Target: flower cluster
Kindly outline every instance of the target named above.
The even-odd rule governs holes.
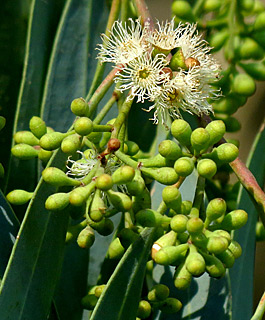
[[[111,62],[122,67],[116,75],[115,82],[119,84],[118,90],[122,91],[129,90],[128,99],[137,98],[137,102],[150,101],[154,103],[147,111],[154,110],[153,122],[158,123],[158,113],[161,114],[162,122],[166,123],[168,116],[176,118],[181,116],[180,109],[199,115],[212,112],[212,107],[209,100],[218,97],[221,92],[211,85],[219,78],[220,66],[209,53],[210,48],[205,40],[198,34],[195,24],[179,24],[176,28],[173,20],[161,24],[157,21],[157,28],[153,31],[147,23],[142,29],[139,20],[134,21],[130,18],[128,23],[115,22],[108,36],[102,35],[103,44],[99,45],[99,59],[103,62]]]

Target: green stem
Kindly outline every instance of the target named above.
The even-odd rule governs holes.
[[[195,17],[196,17],[200,16],[205,0],[197,0],[193,8],[193,13]]]
[[[138,162],[130,158],[130,157],[119,150],[115,152],[115,154],[117,157],[118,158],[123,162],[128,165],[134,168],[135,169],[139,168],[138,167]]]
[[[164,201],[162,200],[160,204],[159,205],[159,206],[156,211],[160,213],[160,214],[164,214],[166,212],[167,208],[167,207]]]
[[[128,11],[129,1],[127,0],[122,0],[121,5],[121,20],[123,21],[127,20],[128,16]]]
[[[93,127],[93,132],[111,132],[113,130],[113,126],[111,125],[100,125],[94,124]]]
[[[263,318],[263,316],[265,312],[265,292],[264,292],[260,301],[253,316],[250,320],[262,320]]]
[[[199,176],[197,182],[197,184],[194,198],[193,202],[193,206],[192,208],[194,216],[199,216],[199,214],[200,210],[204,195],[205,185],[205,178]]]
[[[133,0],[133,2],[136,8],[138,14],[141,18],[142,20],[142,24],[148,23],[150,27],[151,30],[154,29],[154,23],[148,8],[144,0]]]
[[[97,115],[94,120],[93,123],[96,124],[100,124],[101,122],[112,107],[117,100],[119,99],[120,95],[120,93],[118,93],[115,91],[114,91],[111,98],[108,101]]]

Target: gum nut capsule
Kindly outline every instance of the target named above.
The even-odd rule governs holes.
[[[196,217],[191,217],[187,222],[186,226],[187,230],[190,234],[194,234],[199,233],[203,230],[204,226],[204,224],[202,220],[200,218]]]
[[[180,209],[182,200],[181,198],[181,194],[178,188],[174,186],[168,186],[163,189],[162,194],[163,201],[166,203],[167,207],[177,211]]]
[[[120,259],[124,253],[125,251],[125,250],[121,243],[119,238],[115,238],[111,243],[109,246],[107,256],[110,259]]]
[[[93,124],[92,120],[86,117],[81,117],[75,121],[74,125],[74,129],[79,135],[84,136],[89,135],[93,130]]]
[[[182,146],[189,146],[190,144],[190,139],[192,131],[191,127],[190,127],[189,123],[184,120],[180,119],[175,119],[177,120],[174,120],[171,126],[171,132],[174,138],[178,140]]]
[[[95,144],[98,144],[100,141],[102,137],[102,132],[91,132],[91,133],[87,135],[88,140]]]
[[[84,99],[80,97],[81,98],[74,99],[71,104],[71,110],[76,116],[80,116],[80,117],[84,116],[88,114],[89,108],[88,104]]]
[[[62,140],[68,135],[60,132],[50,132],[52,133],[48,133],[42,136],[39,143],[40,145],[43,149],[51,151],[56,149],[60,147]]]
[[[89,249],[93,244],[95,240],[95,235],[93,229],[89,226],[88,226],[82,230],[79,234],[77,239],[77,243],[79,247],[85,249]]]
[[[126,184],[127,186],[128,192],[132,195],[141,195],[143,191],[145,188],[145,184],[144,180],[141,175],[140,170],[136,170],[135,175],[133,179],[133,180]]]
[[[28,131],[19,131],[15,133],[14,138],[15,143],[19,144],[22,143],[27,144],[32,146],[37,145],[39,144],[39,140],[32,132]]]
[[[246,223],[248,219],[248,215],[246,212],[246,211],[238,209],[230,212],[225,216],[221,224],[221,228],[225,230],[230,231],[238,229],[244,226]]]
[[[53,167],[49,167],[45,169],[44,169],[42,173],[42,178],[43,176],[44,181],[54,186],[58,186],[56,187],[63,186],[78,186],[82,183],[80,181],[69,178],[63,171],[57,168]]]
[[[169,295],[170,292],[168,287],[166,285],[162,284],[157,284],[149,291],[147,296],[148,300],[152,302],[161,301],[165,300]]]
[[[143,168],[145,167],[141,168],[141,171],[147,176],[154,179],[160,183],[166,185],[171,185],[177,182],[179,177],[178,175],[173,168],[169,167],[165,167],[154,169],[156,168]]]
[[[32,198],[33,194],[33,192],[28,192],[24,190],[18,189],[16,190],[14,190],[7,194],[6,199],[7,197],[8,202],[9,202],[14,205],[22,205],[26,203]]]
[[[225,143],[223,144],[222,144],[216,148],[216,152],[218,160],[222,162],[227,163],[234,161],[238,156],[239,151],[237,147],[233,144],[229,143]]]
[[[171,220],[170,225],[171,229],[175,231],[177,233],[182,233],[186,231],[186,227],[188,220],[189,220],[187,216],[180,214],[176,214]]]
[[[203,254],[206,264],[206,270],[211,277],[218,278],[224,276],[226,270],[221,260],[214,256],[206,254]]]
[[[135,142],[131,141],[125,141],[124,143],[127,147],[126,155],[127,154],[131,156],[133,156],[137,154],[139,150],[140,150],[138,145]]]
[[[0,116],[0,131],[3,129],[6,123],[6,119],[2,116]]]
[[[38,154],[38,155],[39,161],[40,159],[43,163],[47,163],[50,159],[53,153],[52,151],[48,151],[41,148]]]
[[[255,82],[252,77],[246,74],[239,74],[235,76],[233,80],[232,88],[234,92],[240,95],[246,96],[250,96],[254,94],[256,90],[256,86]]]
[[[213,160],[209,159],[201,159],[203,160],[199,160],[197,164],[197,170],[199,175],[204,178],[209,179],[210,179],[216,174],[217,170],[217,166],[215,162]]]
[[[188,248],[188,244],[187,243],[183,243],[185,244],[182,244],[175,246],[172,245],[163,247],[154,254],[153,258],[156,263],[162,265],[172,265],[181,257],[183,252],[186,252]]]
[[[186,267],[185,263],[182,263],[177,269],[174,274],[173,280],[174,278],[174,284],[177,289],[183,290],[189,287],[190,283],[191,283],[192,277],[191,273],[186,269]]]
[[[178,159],[177,159],[174,165],[174,169],[179,176],[186,177],[192,173],[194,169],[194,163],[192,159],[188,157],[182,157]]]
[[[226,250],[228,247],[229,243],[227,239],[223,237],[219,236],[212,236],[208,238],[207,245],[207,250],[211,253],[215,254],[219,254]]]
[[[207,218],[211,221],[215,220],[223,216],[226,212],[226,208],[227,208],[225,200],[221,198],[215,198],[208,203],[206,210],[206,214]]]
[[[39,151],[33,147],[27,144],[16,144],[11,150],[12,154],[16,157],[22,160],[28,160],[37,157]]]
[[[126,165],[119,167],[112,175],[112,179],[113,183],[119,185],[128,183],[132,181],[135,175],[135,170],[131,167],[127,165]]]
[[[47,133],[47,128],[45,122],[39,117],[35,116],[33,117],[32,117],[29,123],[29,127],[31,131],[34,135],[36,137],[39,139],[44,135]]]
[[[101,296],[106,286],[105,284],[97,286],[96,287],[95,292],[95,296],[98,298]]]
[[[205,127],[205,130],[208,132],[210,136],[209,145],[213,145],[220,141],[224,135],[226,131],[226,127],[223,121],[221,120],[215,120],[211,122]]]
[[[235,262],[235,258],[232,252],[228,249],[226,250],[221,253],[216,255],[217,258],[220,259],[226,268],[232,268]]]
[[[104,191],[106,191],[112,188],[113,184],[112,178],[109,174],[105,174],[105,173],[97,177],[96,182],[96,187],[101,190]]]
[[[137,316],[141,319],[145,319],[149,317],[151,313],[151,306],[149,302],[145,300],[141,300],[139,303],[137,314]]]
[[[232,240],[228,248],[233,254],[235,258],[236,259],[240,257],[242,253],[242,249],[240,245],[237,241],[233,240]]]
[[[69,193],[56,193],[48,197],[45,203],[45,207],[47,210],[54,211],[59,211],[64,209],[69,203]]]
[[[182,152],[180,148],[174,141],[170,140],[164,140],[159,144],[158,148],[158,152],[164,157],[171,160],[175,160],[182,156]]]
[[[198,128],[194,130],[191,135],[191,144],[195,151],[200,152],[207,149],[209,145],[210,140],[210,136],[206,129],[202,128]]]
[[[185,64],[185,58],[183,52],[181,48],[178,48],[176,52],[173,55],[170,61],[170,62],[169,66],[172,71],[177,71],[181,68],[182,69],[187,70],[187,66]]]
[[[164,216],[154,210],[150,209],[144,209],[137,212],[137,213],[135,217],[137,222],[138,223],[144,227],[156,227],[161,225],[164,223],[170,224],[170,218],[166,216]]]
[[[81,140],[79,135],[78,134],[75,134],[68,136],[63,139],[61,145],[61,149],[64,153],[71,154],[75,153],[76,151],[80,149],[81,145]]]
[[[205,268],[206,266],[204,258],[203,259],[202,255],[197,252],[192,252],[191,254],[190,252],[185,262],[187,270],[195,277],[199,277],[200,276],[205,272]]]
[[[96,189],[90,208],[89,212],[89,216],[93,221],[98,222],[103,219],[103,217],[106,211],[106,206],[104,200],[102,199],[101,192],[99,189]]]
[[[132,201],[129,196],[121,192],[117,192],[112,190],[108,190],[107,193],[109,199],[113,206],[118,210],[122,212],[124,212],[130,210],[132,207]]]

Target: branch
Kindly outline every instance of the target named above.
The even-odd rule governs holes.
[[[154,29],[154,23],[152,17],[146,4],[144,0],[135,0],[133,1],[136,8],[139,16],[141,16],[142,22],[143,24],[148,23],[150,27],[150,29]]]

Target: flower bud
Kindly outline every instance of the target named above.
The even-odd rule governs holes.
[[[249,12],[253,10],[254,4],[255,1],[253,0],[240,0],[239,3],[239,7],[240,5],[241,9],[247,11],[245,12]]]
[[[160,183],[166,185],[171,185],[177,182],[179,177],[178,176],[174,169],[170,167],[165,167],[154,169],[156,168],[148,168],[142,167],[141,170],[147,177],[150,177],[154,179]]]
[[[107,256],[110,259],[120,259],[124,253],[125,251],[125,250],[121,243],[119,238],[115,238],[110,244],[108,249]]]
[[[106,286],[105,284],[97,286],[96,287],[95,292],[95,296],[98,298],[101,296]]]
[[[126,184],[127,186],[128,192],[132,195],[141,195],[143,191],[145,188],[145,183],[143,178],[142,178],[140,170],[135,170],[135,175],[133,179],[133,180]]]
[[[78,134],[74,134],[69,136],[68,136],[63,139],[61,143],[61,149],[64,153],[73,154],[78,150],[80,149],[81,145],[81,139],[79,135]]]
[[[150,209],[145,209],[138,211],[135,217],[137,222],[138,223],[144,227],[156,227],[162,225],[163,223],[168,224],[170,223],[170,218],[166,216],[162,215],[154,210]]]
[[[182,308],[182,304],[179,300],[175,298],[170,297],[168,298],[162,302],[161,301],[158,305],[159,310],[160,309],[162,313],[167,314],[172,314],[177,312]]]
[[[265,30],[265,11],[262,12],[257,15],[257,16],[253,26],[253,30],[256,31],[260,31]]]
[[[197,164],[197,170],[199,175],[204,178],[209,179],[210,179],[216,174],[217,170],[217,166],[215,162],[213,160],[209,159],[201,159],[203,160],[199,160]]]
[[[81,117],[87,115],[89,111],[89,107],[87,102],[82,98],[76,98],[78,99],[74,99],[71,104],[71,110],[76,116],[80,116]]]
[[[57,187],[62,186],[78,186],[82,183],[80,181],[69,178],[63,171],[57,168],[53,167],[49,167],[45,169],[44,169],[42,173],[42,178],[43,176],[44,181],[52,185]]]
[[[118,139],[113,138],[109,140],[107,146],[109,152],[113,152],[117,151],[120,147],[120,140]]]
[[[197,247],[204,250],[204,248],[205,250],[207,245],[208,239],[205,235],[204,233],[194,233],[196,234],[191,234],[190,239],[193,244]]]
[[[232,240],[228,248],[233,254],[235,258],[236,259],[240,257],[242,253],[242,249],[240,245],[237,241],[233,240]]]
[[[206,265],[206,270],[209,274],[211,277],[218,278],[224,276],[225,272],[225,268],[223,264],[217,257],[203,253],[201,254],[203,255]]]
[[[189,124],[189,123],[184,120],[180,119],[175,119],[177,120],[174,120],[171,126],[171,132],[174,138],[178,140],[182,146],[189,146],[190,144],[190,139],[192,132],[191,128]]]
[[[56,149],[60,147],[62,141],[67,135],[67,133],[55,132],[50,132],[52,133],[47,133],[41,137],[39,144],[43,149],[51,151]]]
[[[209,134],[210,136],[209,145],[213,145],[220,141],[225,133],[226,131],[226,127],[223,121],[221,120],[215,120],[211,122],[205,127],[205,129]]]
[[[250,76],[256,80],[263,81],[265,81],[265,63],[263,62],[255,62],[253,63],[249,63],[245,64],[241,63],[240,66],[241,67],[243,68],[245,72],[249,74]]]
[[[214,111],[218,113],[223,113],[229,115],[233,114],[234,113],[238,110],[239,106],[239,104],[236,100],[234,96],[227,96],[224,98],[222,98],[215,102],[213,104]]]
[[[153,253],[153,258],[156,263],[162,265],[174,265],[175,262],[179,260],[183,253],[187,251],[189,245],[186,243],[175,246],[171,245],[163,247],[160,249],[154,254]]]
[[[233,267],[235,260],[235,258],[232,252],[228,249],[226,250],[221,253],[216,255],[217,258],[220,259],[226,268],[230,268]]]
[[[265,229],[262,222],[260,221],[259,220],[256,224],[256,241],[264,241],[265,239]]]
[[[53,153],[52,151],[48,151],[41,148],[39,151],[38,156],[39,160],[40,160],[45,164],[47,164],[51,157]]]
[[[177,269],[174,274],[173,280],[174,278],[174,284],[177,289],[183,290],[189,287],[190,283],[191,283],[192,277],[191,273],[186,269],[186,267],[185,263],[182,263]]]
[[[64,209],[69,203],[69,193],[56,193],[48,197],[45,203],[45,208],[50,211],[59,211]]]
[[[102,220],[104,213],[105,215],[106,210],[106,206],[104,201],[102,198],[100,189],[96,189],[90,208],[89,213],[89,215],[92,221],[98,222],[101,220]]]
[[[66,236],[65,242],[68,243],[69,243],[76,239],[78,235],[83,229],[87,225],[87,221],[85,220],[77,224],[68,226]]]
[[[127,153],[129,156],[133,156],[137,154],[139,150],[139,147],[135,142],[131,141],[125,141],[124,143],[127,147],[126,155]]]
[[[132,201],[129,196],[125,194],[120,192],[116,192],[112,190],[108,190],[107,193],[109,199],[113,206],[118,210],[122,212],[124,212],[130,210],[132,207]]]
[[[188,215],[190,212],[192,208],[192,202],[187,200],[183,201],[182,200],[181,206],[180,213],[184,215]]]
[[[213,221],[219,218],[224,215],[225,215],[226,211],[226,203],[224,199],[220,198],[215,198],[209,202],[207,207],[206,210],[206,214],[207,218],[211,221]]]
[[[130,245],[138,239],[139,235],[140,234],[135,233],[132,229],[127,228],[123,228],[119,233],[118,236],[120,240],[123,247],[127,249]]]
[[[141,319],[145,319],[149,317],[151,313],[151,306],[149,302],[144,300],[141,300],[139,303],[137,314],[137,316]]]
[[[183,52],[181,48],[178,48],[176,53],[174,53],[170,61],[169,67],[174,71],[179,71],[177,70],[182,69],[186,70],[187,68],[185,64],[185,58],[183,54]]]
[[[91,133],[87,135],[88,140],[95,144],[98,144],[100,141],[102,137],[102,132],[91,132]]]
[[[190,234],[194,234],[199,233],[203,230],[204,226],[204,224],[202,220],[200,218],[196,217],[191,217],[187,222],[186,226],[187,230]]]
[[[158,148],[158,152],[164,157],[170,160],[175,160],[179,158],[182,154],[182,152],[180,148],[174,141],[170,140],[164,140],[159,144]]]
[[[70,193],[69,202],[74,206],[79,206],[83,205],[94,190],[95,186],[95,184],[93,183],[91,183],[86,186],[82,186],[78,188],[73,189]]]
[[[96,187],[101,190],[104,191],[106,191],[112,188],[113,184],[113,182],[112,177],[108,174],[104,174],[106,173],[99,175],[96,180]]]
[[[182,233],[186,231],[186,227],[188,220],[189,220],[187,216],[180,214],[176,214],[171,220],[170,225],[171,229],[175,231],[177,233]]]
[[[168,287],[166,285],[162,284],[157,284],[149,291],[147,296],[148,300],[152,302],[161,301],[166,300],[164,299],[168,298],[170,292]]]
[[[135,170],[131,167],[127,165],[124,165],[120,167],[112,174],[112,179],[113,183],[119,185],[128,183],[132,181],[135,175]]]
[[[89,225],[101,235],[103,236],[107,236],[111,234],[113,232],[114,228],[113,221],[107,218],[103,218],[102,220],[98,222],[94,222],[91,220],[89,221]]]
[[[223,163],[229,163],[233,161],[238,157],[238,152],[239,154],[238,148],[233,144],[229,143],[225,143],[223,144],[222,144],[215,149],[216,151],[216,155],[218,160]]]
[[[204,259],[201,254],[200,254],[197,252],[190,252],[185,262],[187,271],[191,273],[194,277],[198,277],[202,275],[205,271],[205,267],[206,267]]]
[[[15,143],[19,144],[21,143],[26,144],[31,146],[38,145],[39,143],[39,139],[37,139],[33,133],[29,131],[20,131],[15,133],[14,138]]]
[[[193,172],[194,168],[194,163],[192,159],[188,157],[182,157],[177,160],[176,161],[174,165],[174,169],[179,176],[185,177],[189,175]]]
[[[242,42],[239,49],[239,54],[241,59],[244,60],[252,59],[257,60],[262,59],[264,55],[264,51],[263,50],[256,41],[251,38],[247,37],[245,37],[242,41]]]
[[[137,212],[143,209],[150,208],[151,206],[151,198],[149,190],[145,187],[142,193],[133,197],[133,203],[132,208],[134,212]]]
[[[79,234],[77,239],[77,243],[79,247],[85,249],[89,249],[93,244],[95,240],[95,235],[93,231],[90,226],[88,226],[82,230]]]
[[[156,253],[156,252],[160,250],[163,247],[168,246],[175,245],[177,240],[177,234],[173,231],[172,230],[164,234],[159,238],[156,240],[152,247],[152,258]]]
[[[209,145],[210,139],[210,135],[206,129],[202,128],[198,128],[194,130],[191,135],[191,143],[196,155],[207,149]]]
[[[77,119],[74,124],[74,129],[79,135],[84,136],[89,135],[93,130],[93,123],[90,118],[84,117],[80,117],[82,118]]]
[[[230,233],[227,232],[227,231],[220,229],[213,231],[212,234],[214,236],[220,236],[226,238],[229,244],[231,243],[231,237]]]
[[[28,160],[37,157],[39,151],[33,147],[27,144],[25,144],[21,143],[14,146],[11,150],[12,154],[16,157],[22,160]]]
[[[14,205],[22,205],[27,203],[32,197],[34,193],[32,192],[28,192],[24,190],[17,189],[12,191],[7,194],[6,198],[8,201],[9,202]]]
[[[93,310],[97,303],[98,299],[95,295],[89,294],[82,298],[81,302],[81,306],[82,305],[84,309],[91,310]]]
[[[229,243],[227,239],[223,237],[219,236],[212,236],[208,238],[207,246],[207,250],[211,253],[215,254],[219,254],[226,250],[228,247]]]
[[[182,199],[181,198],[181,194],[176,186],[168,186],[163,189],[162,194],[163,201],[166,203],[167,207],[172,209],[176,211],[179,211],[181,206]]]
[[[39,117],[35,116],[33,117],[32,117],[29,123],[29,127],[31,131],[34,135],[36,137],[39,139],[44,135],[47,133],[47,128],[45,122]]]
[[[222,2],[219,0],[206,0],[204,3],[203,8],[205,12],[210,12],[219,10],[219,9],[221,6]],[[213,45],[214,47],[214,45],[210,43],[211,48]]]
[[[224,217],[224,218],[221,224],[221,228],[228,231],[239,229],[245,225],[248,219],[248,214],[243,210],[235,210],[230,212]]]
[[[234,77],[232,85],[232,88],[234,92],[240,95],[247,96],[247,97],[252,95],[254,94],[256,90],[256,86],[255,82],[252,77],[248,76],[250,75],[245,74],[241,73],[243,74],[238,74]]]
[[[3,129],[6,123],[6,119],[2,116],[0,116],[0,131]]]
[[[173,14],[180,18],[189,20],[192,16],[192,9],[190,5],[187,1],[179,0],[172,2],[172,8],[171,6],[172,12]]]
[[[229,36],[229,33],[227,29],[223,29],[219,32],[215,32],[217,33],[212,34],[209,40],[209,43],[212,48],[212,52],[215,52],[221,49],[224,45]],[[205,2],[213,1],[217,1],[215,0],[208,0]]]

